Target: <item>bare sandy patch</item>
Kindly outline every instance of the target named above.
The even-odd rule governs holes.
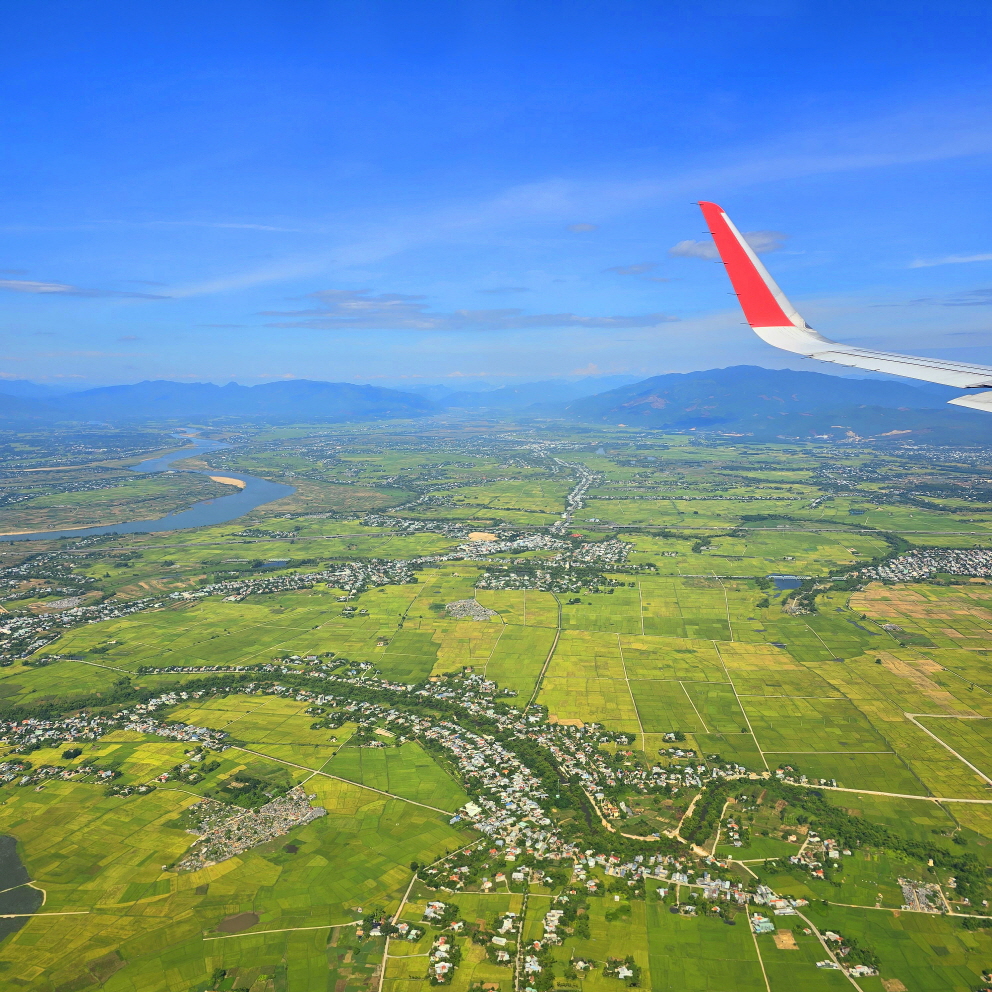
[[[583,721],[573,718],[562,719],[556,715],[552,714],[548,716],[549,723],[562,726],[570,726],[580,728],[584,726]]]
[[[235,915],[229,916],[222,920],[216,927],[217,930],[226,933],[237,933],[255,926],[259,921],[259,915],[253,912],[244,912]]]
[[[777,948],[786,950],[799,949],[792,930],[778,929],[773,935],[774,942]]]

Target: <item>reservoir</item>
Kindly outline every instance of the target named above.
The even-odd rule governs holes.
[[[774,583],[776,589],[781,591],[799,589],[802,585],[802,578],[794,575],[778,575],[774,574],[767,577]]]
[[[239,473],[196,470],[200,474],[222,478],[232,484],[239,484],[242,488],[232,494],[197,503],[185,510],[156,519],[120,523],[112,525],[18,534],[0,535],[0,542],[81,537],[109,534],[148,533],[220,524],[237,518],[258,507],[290,495],[296,491],[294,487]],[[144,473],[167,471],[173,462],[230,447],[222,442],[199,439],[192,445],[172,453],[143,461],[134,467],[134,471]]]

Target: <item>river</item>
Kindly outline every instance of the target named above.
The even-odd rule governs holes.
[[[195,470],[201,474],[238,480],[244,483],[244,487],[237,492],[197,503],[185,510],[156,519],[126,522],[110,525],[50,531],[0,535],[0,542],[81,537],[109,534],[148,533],[221,524],[238,518],[258,507],[295,493],[295,487],[225,470]],[[146,460],[134,466],[134,471],[144,473],[168,471],[171,464],[177,461],[229,447],[223,442],[198,439],[193,445],[163,456]]]

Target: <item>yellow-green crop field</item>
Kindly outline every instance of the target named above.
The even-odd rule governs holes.
[[[855,979],[863,992],[971,992],[992,965],[992,889],[979,889],[992,867],[992,590],[986,577],[940,571],[914,581],[881,581],[854,571],[900,554],[992,548],[992,510],[983,455],[921,458],[908,449],[757,443],[508,423],[499,428],[443,422],[429,438],[365,424],[264,427],[209,462],[218,473],[241,471],[296,485],[296,493],[227,523],[182,531],[0,546],[3,755],[12,770],[0,788],[0,859],[14,881],[0,896],[0,987],[55,992],[427,992],[439,936],[456,948],[459,961],[443,984],[458,992],[613,992],[630,984],[603,972],[610,960],[636,968],[636,986],[656,992],[832,992],[852,985],[841,969],[817,967],[830,953],[819,936],[832,930],[875,956],[879,974]],[[94,472],[66,470],[0,519],[7,529],[46,529],[160,516],[229,490],[199,474],[133,476],[115,464],[112,488],[88,488]],[[297,788],[327,813],[195,870],[175,870],[197,841],[193,815],[207,807],[259,822],[269,814],[229,797],[258,785],[272,801]],[[154,718],[225,735],[223,745],[116,726],[74,743],[68,737],[25,747],[27,720],[97,719],[173,691]],[[516,823],[477,830],[464,806],[490,794],[465,770],[480,738],[507,747],[541,782],[541,805],[522,809],[523,777],[505,756],[490,769],[509,791],[486,815]],[[753,934],[747,914],[769,908],[703,899],[703,871],[755,893],[758,883],[802,904],[797,915],[772,916],[775,932]],[[827,826],[857,837],[822,878],[795,860]],[[540,734],[575,732],[587,768],[608,768],[595,786],[564,766]],[[382,562],[407,565],[406,580],[348,584],[334,571],[370,572]],[[939,913],[906,906],[904,884],[941,891]],[[430,901],[455,905],[462,927],[442,929],[423,918]],[[509,961],[496,961],[495,920],[516,919]],[[624,770],[684,775],[677,786],[642,788]],[[415,941],[369,933],[371,918],[424,931]],[[555,942],[544,937],[547,912],[579,905]],[[495,551],[458,551],[476,530],[507,543]],[[396,713],[432,722],[434,736],[397,730]],[[543,855],[552,834],[577,844],[564,860]],[[581,471],[594,473],[587,497],[565,509]],[[668,857],[666,876],[632,877],[656,855]],[[457,693],[485,683],[486,701],[469,710]],[[734,763],[745,771],[729,785],[708,771]],[[601,541],[624,541],[623,554],[595,557]],[[436,743],[453,726],[462,735],[453,751]],[[302,679],[340,697],[317,703]],[[58,601],[81,590],[86,614]],[[736,816],[745,829],[736,844],[727,824]],[[24,781],[45,766],[67,774]],[[692,884],[669,874],[691,868]],[[544,971],[524,970],[533,953]]]

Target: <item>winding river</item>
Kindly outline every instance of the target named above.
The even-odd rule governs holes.
[[[40,532],[0,535],[0,542],[81,537],[109,534],[148,533],[221,524],[239,517],[258,507],[290,495],[296,491],[294,487],[239,473],[214,470],[194,470],[201,474],[244,482],[244,487],[234,493],[197,503],[185,510],[156,519],[134,521],[110,525]],[[229,447],[223,442],[198,439],[193,445],[169,454],[141,462],[134,467],[135,472],[149,473],[167,471],[173,462]]]

